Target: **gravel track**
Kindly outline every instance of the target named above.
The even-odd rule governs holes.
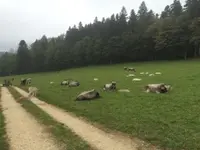
[[[22,108],[20,104],[15,101],[13,97],[9,92],[7,88],[3,87],[2,90],[2,101],[3,115],[5,116],[6,130],[7,133],[10,146],[10,150],[59,150],[59,149],[54,141],[51,137],[46,131],[44,127],[37,122],[33,116],[32,116]]]

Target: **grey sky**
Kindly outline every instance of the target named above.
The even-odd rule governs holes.
[[[81,20],[83,24],[88,23],[93,21],[96,15],[100,19],[103,17],[109,17],[111,14],[120,12],[122,6],[125,6],[128,12],[128,14],[132,8],[137,12],[142,0],[79,0],[0,0],[0,51],[4,50],[8,50],[10,48],[16,48],[20,40],[23,39],[27,41],[27,43],[32,43],[36,39],[40,38],[44,34],[48,37],[57,36],[60,34],[65,33],[69,26],[77,25]],[[145,0],[147,5],[148,9],[152,9],[154,12],[159,13],[163,10],[166,5],[171,4],[174,0]],[[185,0],[181,0],[182,4],[186,1]]]

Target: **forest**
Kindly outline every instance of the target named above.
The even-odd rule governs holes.
[[[65,34],[49,38],[44,35],[39,39],[35,40],[31,45],[27,45],[25,39],[19,41],[17,52],[15,53],[5,52],[0,58],[0,76],[4,76],[18,74],[32,73],[37,72],[58,71],[64,69],[93,65],[103,65],[129,62],[148,61],[171,60],[176,60],[194,58],[198,58],[200,55],[200,0],[188,0],[182,5],[179,0],[174,0],[172,4],[167,5],[164,9],[161,14],[157,14],[147,7],[143,0],[137,13],[133,8],[129,14],[124,6],[119,13],[113,14],[108,18],[104,18],[100,19],[96,17],[92,23],[84,25],[84,27],[81,21],[77,26],[69,27]]]

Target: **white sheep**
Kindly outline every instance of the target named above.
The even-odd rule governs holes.
[[[135,78],[131,81],[141,81],[143,79],[137,78]]]

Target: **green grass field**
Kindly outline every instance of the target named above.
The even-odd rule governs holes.
[[[173,149],[200,149],[200,108],[200,61],[195,60],[195,61],[160,62],[148,63],[141,63],[125,64],[109,66],[90,67],[73,69],[66,71],[48,73],[32,74],[20,76],[15,76],[15,84],[19,85],[19,81],[21,77],[32,77],[32,85],[36,86],[40,89],[39,98],[48,102],[58,106],[76,114],[76,115],[84,117],[93,122],[98,123],[109,129],[121,131],[129,134],[134,137],[139,137],[139,138],[157,145]],[[159,83],[161,82],[173,85],[173,88],[171,92],[167,94],[148,94],[143,91],[143,85],[151,83]],[[79,93],[85,90],[89,90],[94,88],[97,89],[102,97],[103,98],[93,101],[78,102],[74,100]],[[129,89],[131,93],[104,92],[102,88],[104,84],[109,82],[115,80],[119,89]],[[126,77],[127,73],[123,70],[123,66],[130,66],[137,69],[136,77],[142,78],[142,81],[138,82],[133,82],[132,77],[128,78]],[[80,81],[80,87],[75,88],[61,87],[60,84],[61,80],[71,78]],[[152,77],[138,74],[142,72],[154,73],[158,71],[163,74]],[[56,84],[50,85],[50,81],[54,81]],[[99,81],[94,81],[93,78],[99,78]]]
[[[0,103],[0,149],[1,150],[9,150],[9,146],[6,134],[5,123],[5,118],[2,112],[2,108]],[[1,87],[0,89],[0,101],[1,103]]]

